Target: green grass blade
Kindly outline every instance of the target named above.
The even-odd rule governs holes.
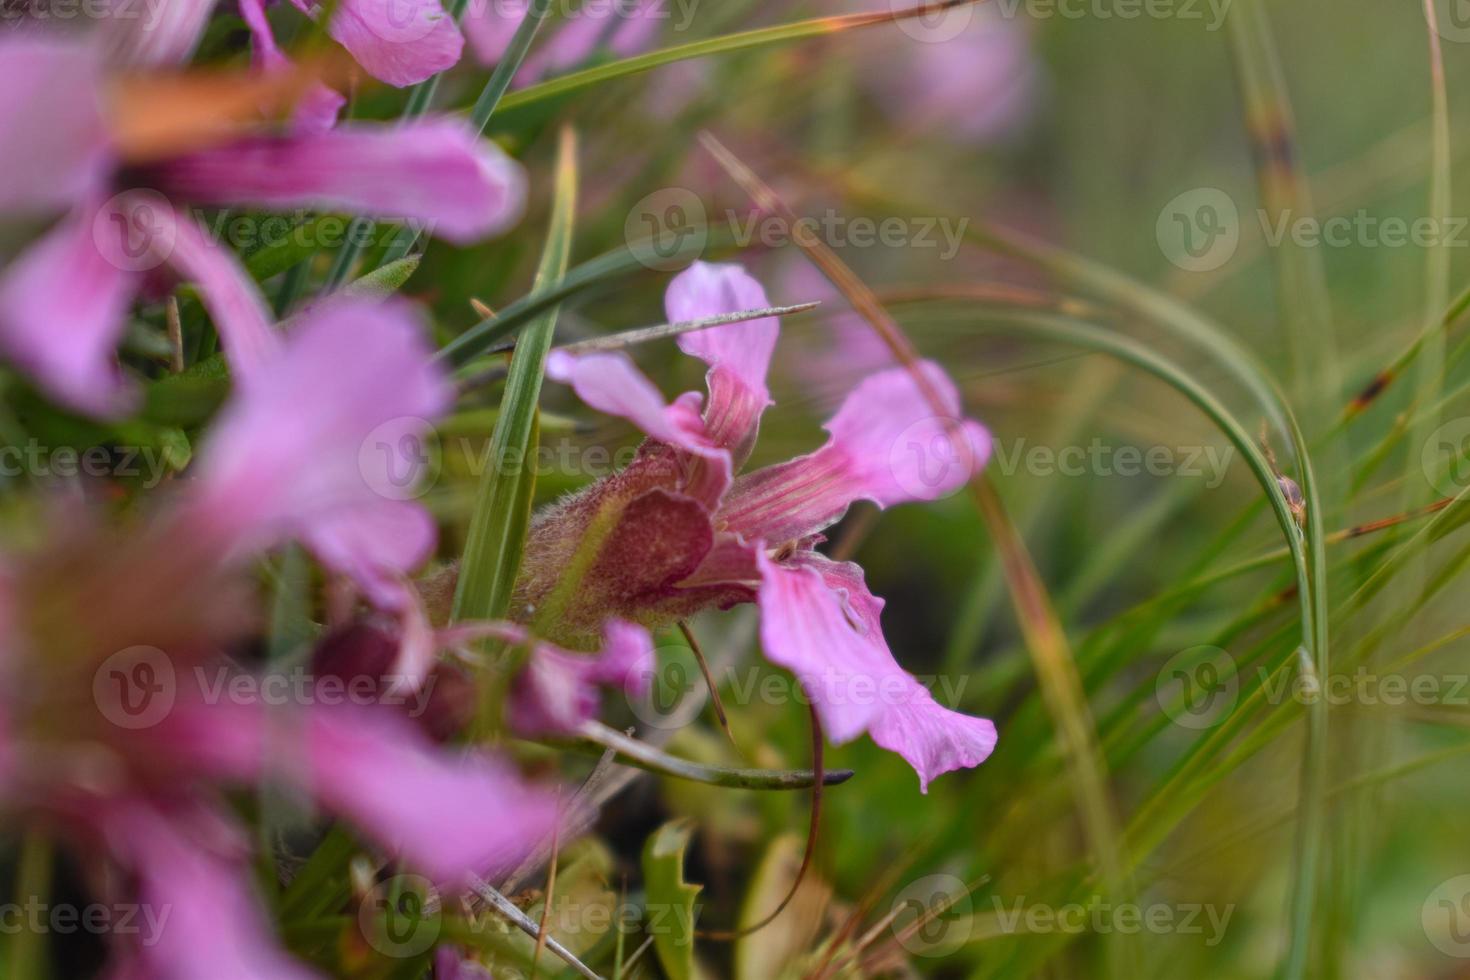
[[[655,51],[570,73],[508,94],[500,102],[501,108],[508,109],[534,104],[681,61],[793,42],[840,33],[849,30],[891,23],[917,16],[931,16],[944,9],[971,4],[978,0],[946,0],[939,3],[917,2],[907,9],[814,18],[802,21],[704,39]]]
[[[526,327],[512,359],[499,415],[491,437],[489,458],[492,462],[481,482],[461,562],[451,617],[454,621],[502,618],[508,609],[528,530],[535,473],[524,461],[531,458],[538,436],[538,404],[545,366],[559,312],[553,305]],[[577,185],[576,140],[571,130],[563,131],[556,169],[553,209],[547,239],[536,276],[538,286],[561,279],[565,273],[572,240]],[[505,677],[502,673],[484,686],[485,723],[492,731],[497,727]]]

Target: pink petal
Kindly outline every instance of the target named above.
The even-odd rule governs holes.
[[[412,594],[403,581],[402,572],[418,567],[430,556],[437,540],[437,527],[431,515],[419,505],[406,501],[378,499],[347,506],[316,518],[300,528],[301,538],[323,564],[350,577],[380,609],[402,610],[412,603]]]
[[[430,422],[452,402],[452,388],[432,358],[417,320],[407,303],[344,300],[323,305],[306,317],[281,350],[228,406],[198,464],[200,480],[186,520],[232,550],[261,548],[294,534],[320,549],[320,557],[332,567],[352,575],[371,596],[391,593],[390,579],[419,563],[432,540],[432,524],[409,499],[427,461],[424,439]]]
[[[237,377],[247,384],[265,362],[277,356],[282,342],[272,327],[273,317],[256,285],[234,254],[209,239],[193,218],[181,213],[167,213],[149,203],[148,191],[118,196],[117,205],[132,221],[151,220],[139,217],[152,211],[167,224],[158,226],[168,237],[161,243],[164,257],[179,276],[197,283],[201,301],[210,314]]]
[[[569,385],[586,404],[605,413],[630,420],[650,437],[679,451],[676,461],[680,486],[693,498],[712,504],[719,499],[729,485],[731,470],[730,453],[711,444],[698,413],[698,396],[682,396],[669,406],[660,392],[622,352],[576,355],[554,350],[547,360],[546,376]]]
[[[545,372],[548,378],[570,385],[579,397],[589,406],[607,414],[627,419],[652,438],[690,452],[707,452],[711,447],[698,417],[683,403],[667,404],[662,394],[625,354],[619,352],[575,355],[562,351],[553,351],[548,358]]]
[[[482,754],[450,759],[437,752],[415,726],[394,716],[391,724],[380,717],[352,717],[346,712],[314,712],[311,720],[312,792],[323,805],[346,817],[416,869],[444,885],[463,885],[472,874],[495,877],[519,863],[549,832],[561,815],[553,795],[528,787],[509,766]]]
[[[993,723],[941,707],[924,687],[896,663],[882,635],[880,621],[882,602],[867,591],[860,568],[849,563],[834,563],[810,551],[783,565],[762,554],[758,559],[763,578],[759,596],[762,642],[768,658],[793,672],[816,707],[829,740],[838,745],[867,730],[877,744],[901,755],[919,774],[921,790],[926,792],[930,780],[945,772],[977,765],[989,755],[996,741]]]
[[[123,413],[134,403],[136,392],[122,380],[115,353],[137,277],[105,258],[93,235],[104,213],[86,206],[59,223],[0,274],[0,349],[49,393],[73,409],[92,415],[112,417]]]
[[[0,74],[6,81],[5,97],[0,100],[0,147],[4,148],[4,179],[0,181],[0,210],[27,213],[49,213],[65,208],[98,192],[110,175],[114,162],[102,108],[102,61],[97,45],[20,30],[7,30],[0,37]]]
[[[345,47],[368,72],[380,80],[399,87],[415,84],[452,67],[460,60],[464,37],[438,0],[341,0],[329,28],[330,35]],[[309,14],[314,6],[306,0],[292,0],[297,7]]]
[[[322,132],[333,128],[346,100],[344,96],[320,82],[312,82],[295,107],[292,117],[298,132]],[[263,0],[238,0],[240,12],[252,34],[254,62],[263,71],[289,70],[291,64],[277,44],[264,10]]]
[[[573,734],[587,721],[596,718],[599,705],[597,685],[615,686],[632,697],[645,697],[655,664],[652,640],[646,628],[615,619],[606,624],[602,649],[597,655],[570,652],[548,643],[535,643],[529,660],[517,677],[509,705],[509,718],[513,730],[527,738],[548,733]]]
[[[865,498],[883,507],[906,501],[938,499],[960,488],[985,465],[990,449],[989,434],[976,422],[961,419],[958,393],[941,368],[929,361],[918,366],[931,389],[939,395],[947,414],[937,416],[925,392],[906,368],[895,368],[871,376],[851,392],[835,416],[825,426],[832,438],[814,453],[739,477],[716,518],[722,527],[751,539],[779,543],[804,538],[838,520],[852,501]]]
[[[204,841],[195,840],[175,816],[138,800],[107,804],[100,819],[111,849],[137,877],[139,908],[136,920],[139,938],[122,970],[112,975],[158,980],[195,980],[203,976],[225,980],[305,980],[317,976],[278,947],[269,932],[263,910],[249,888],[251,869],[245,862],[213,852]]]
[[[273,717],[262,704],[221,702],[178,706],[164,723],[141,735],[157,754],[218,778],[250,782],[275,776],[298,784],[318,805],[344,818],[415,870],[448,887],[465,885],[473,874],[494,878],[518,863],[549,833],[561,814],[554,794],[527,785],[510,766],[486,754],[453,755],[433,744],[413,722],[394,711],[357,705],[313,705],[297,716]],[[302,746],[301,752],[280,753],[281,745]]]
[[[768,317],[681,335],[677,342],[683,351],[704,361],[711,367],[706,377],[710,395],[704,418],[709,438],[717,445],[731,450],[736,467],[745,460],[754,444],[761,414],[771,402],[765,380],[780,328],[776,318]],[[762,286],[738,265],[696,262],[670,282],[665,298],[666,314],[671,322],[697,320],[728,313],[768,307],[770,303]]]
[[[440,119],[414,122],[392,128],[367,124],[345,125],[328,132],[302,132],[287,136],[255,138],[178,157],[154,168],[155,179],[181,198],[203,204],[241,204],[271,208],[302,206],[329,210],[340,209],[370,216],[424,222],[427,231],[457,243],[469,243],[510,228],[519,218],[526,198],[524,171],[491,142],[477,137],[460,122]]]

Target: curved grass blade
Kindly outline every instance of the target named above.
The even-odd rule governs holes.
[[[690,42],[574,72],[512,92],[499,101],[502,108],[511,109],[544,101],[610,81],[635,75],[675,62],[836,34],[851,30],[898,22],[916,17],[929,17],[948,9],[973,4],[980,0],[941,0],[941,2],[917,3],[904,9],[822,17]]]

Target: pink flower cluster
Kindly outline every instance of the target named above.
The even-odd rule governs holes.
[[[250,885],[250,845],[228,794],[277,785],[346,824],[380,855],[453,890],[516,867],[565,819],[556,789],[527,782],[504,757],[443,744],[385,705],[304,704],[283,713],[258,700],[220,700],[181,682],[159,718],[134,726],[105,709],[112,684],[153,692],[160,662],[180,678],[212,664],[248,677],[231,654],[260,611],[251,571],[270,550],[295,542],[391,626],[372,666],[333,666],[412,693],[444,670],[438,654],[489,639],[529,651],[511,685],[505,717],[519,736],[575,733],[599,713],[602,686],[643,697],[655,661],[651,631],[704,610],[758,603],[765,654],[801,681],[834,744],[865,734],[912,765],[924,790],[937,775],[984,761],[996,742],[992,724],[943,707],[892,655],[861,568],[822,555],[823,533],[860,499],[883,507],[946,496],[975,474],[990,452],[986,430],[963,417],[956,388],[935,363],[881,369],[862,380],[826,424],[826,444],[796,459],[744,472],[771,397],[765,382],[779,333],[773,318],[685,333],[678,346],[707,365],[707,396],[690,391],[669,402],[624,354],[552,355],[547,371],[595,409],[633,421],[647,436],[632,465],[536,515],[508,621],[432,627],[412,575],[435,554],[439,528],[423,505],[387,492],[389,459],[364,447],[422,439],[456,399],[412,304],[337,292],[278,322],[238,256],[209,237],[191,207],[301,208],[426,223],[438,237],[465,245],[505,231],[519,219],[527,191],[521,165],[454,119],[433,117],[397,125],[338,122],[343,96],[314,82],[289,114],[184,147],[142,153],[116,130],[111,106],[123,74],[183,64],[200,42],[215,4],[178,0],[147,30],[60,35],[22,28],[0,37],[0,70],[12,88],[0,107],[0,215],[46,223],[0,272],[0,355],[68,413],[118,420],[138,406],[142,379],[116,354],[137,300],[190,283],[222,344],[233,393],[200,438],[185,477],[124,532],[102,532],[86,514],[44,554],[18,547],[0,557],[0,793],[10,816],[54,831],[101,869],[96,887],[175,912],[157,944],[114,940],[115,977],[305,977],[308,970],[278,947]],[[437,0],[340,0],[326,29],[368,73],[395,87],[417,83],[457,63],[464,38]],[[565,25],[523,70],[527,80],[580,63],[601,46],[627,53],[648,42],[663,4],[653,0],[620,25],[589,15]],[[769,306],[763,288],[738,266],[696,263],[668,286],[669,320],[690,320]],[[302,0],[272,11],[264,0],[238,0],[253,46],[252,74],[291,71],[270,19],[321,12]],[[463,27],[482,59],[500,58],[518,16],[489,21],[474,10]],[[162,660],[114,658],[142,646]]]

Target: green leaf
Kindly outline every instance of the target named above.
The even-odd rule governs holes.
[[[694,955],[694,933],[695,901],[703,887],[685,882],[683,875],[685,854],[693,831],[693,823],[685,818],[663,824],[646,842],[642,858],[642,864],[649,915],[658,919],[650,925],[655,951],[666,975],[672,980],[691,980],[699,976]]]
[[[344,288],[343,293],[350,296],[366,298],[385,298],[400,290],[417,269],[420,263],[419,256],[409,256],[391,262],[361,276]]]

